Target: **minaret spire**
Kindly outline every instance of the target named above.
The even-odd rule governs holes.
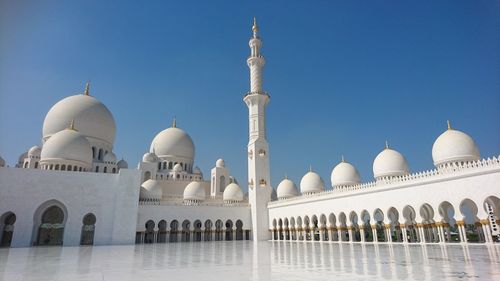
[[[176,128],[176,117],[175,116],[173,117],[172,126],[174,128]]]
[[[252,29],[253,33],[253,37],[256,38],[258,37],[258,31],[259,31],[256,20],[256,17],[254,17],[253,20],[253,24]]]
[[[447,121],[447,126],[448,130],[453,130],[452,125],[451,127],[451,123],[448,119]]]

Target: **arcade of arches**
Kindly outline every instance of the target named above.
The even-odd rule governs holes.
[[[67,216],[64,210],[58,205],[50,205],[42,210],[38,216],[39,222],[35,222],[35,228],[32,246],[63,246],[65,224]],[[8,212],[0,216],[0,247],[10,247],[15,233],[15,229],[16,215],[12,212]],[[81,234],[80,245],[93,245],[94,241],[94,235],[96,219],[95,214],[89,213],[82,218],[82,230]]]
[[[489,243],[500,242],[500,235],[494,235],[499,231],[498,226],[500,222],[500,198],[491,195],[482,204],[488,217],[478,217],[478,206],[470,199],[463,200],[458,207],[446,201],[436,206],[424,204],[418,208],[408,205],[401,210],[392,207],[387,210],[376,209],[371,211],[365,210],[358,213],[356,211],[277,218],[272,219],[272,229],[270,229],[272,240],[307,241],[365,242],[375,243],[383,242],[424,243],[451,243],[455,242],[468,243]]]
[[[236,220],[236,222],[229,220],[224,221],[219,219],[214,222],[211,220],[207,220],[203,222],[200,220],[196,220],[192,222],[188,220],[173,220],[169,222],[162,220],[155,224],[154,220],[148,220],[145,224],[145,230],[136,232],[136,244],[147,243],[198,242],[207,241],[222,241],[245,240],[250,240],[251,231],[243,228],[243,224],[241,220]]]

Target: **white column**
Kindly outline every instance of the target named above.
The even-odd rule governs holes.
[[[349,242],[352,243],[354,242],[353,231],[352,229],[354,228],[352,226],[348,226],[347,228],[348,230],[349,238]]]
[[[402,233],[402,237],[403,241],[401,242],[405,243],[408,243],[408,236],[406,228],[406,225],[402,224],[400,226]]]
[[[360,230],[361,242],[364,243],[365,241],[365,231],[364,226],[363,224],[360,228]]]
[[[386,224],[385,226],[386,230],[386,241],[390,243],[394,242],[392,240],[391,226],[390,224]]]

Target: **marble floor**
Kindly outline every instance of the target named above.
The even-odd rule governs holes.
[[[407,280],[500,280],[500,245],[489,246],[479,245],[462,246],[458,245],[441,246],[437,245],[374,245],[296,242],[264,242],[239,241],[233,242],[178,243],[166,244],[117,246],[75,247],[47,247],[0,249],[0,280],[128,280],[260,280]]]

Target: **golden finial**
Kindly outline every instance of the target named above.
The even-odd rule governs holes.
[[[310,163],[309,172],[312,172],[312,165]]]
[[[174,128],[176,128],[176,119],[175,115],[173,119],[172,126]]]
[[[387,139],[385,142],[385,149],[389,149],[389,145]]]
[[[447,124],[448,130],[453,130],[452,125],[451,127],[451,123],[448,119],[447,121]]]
[[[77,131],[75,128],[75,122],[74,118],[70,121],[68,129],[70,130]]]
[[[259,30],[257,25],[256,18],[255,16],[253,19],[253,23],[252,30],[254,34],[254,36],[256,36]]]
[[[285,179],[288,179],[287,173],[285,173]]]
[[[344,155],[341,156],[341,161],[342,163],[345,162]]]
[[[89,91],[90,83],[91,82],[87,81],[85,87],[84,95],[88,95],[87,96],[89,95]]]

